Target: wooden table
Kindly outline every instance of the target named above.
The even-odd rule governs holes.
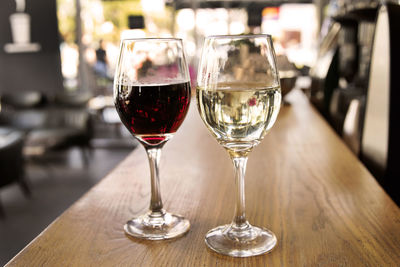
[[[377,183],[370,174],[298,90],[288,96],[292,105],[283,107],[276,124],[264,141],[249,155],[246,179],[246,210],[249,221],[255,225],[268,227],[277,235],[278,245],[271,253],[251,258],[232,258],[219,255],[206,248],[203,237],[210,228],[232,221],[234,206],[234,191],[233,168],[228,155],[208,132],[197,114],[196,105],[193,100],[189,115],[176,136],[164,147],[161,168],[161,186],[165,209],[184,215],[191,221],[191,229],[184,237],[170,241],[147,241],[129,238],[124,233],[122,227],[126,220],[147,210],[150,196],[149,167],[143,148],[137,149],[106,177],[66,211],[13,259],[9,262],[8,266],[329,266],[400,266],[400,210]]]

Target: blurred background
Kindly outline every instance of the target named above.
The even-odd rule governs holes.
[[[179,37],[183,39],[194,89],[198,62],[204,37],[209,35],[269,33],[273,37],[281,80],[282,91],[285,97],[293,90],[301,90],[342,139],[371,172],[394,200],[399,203],[400,190],[395,181],[400,172],[396,166],[399,143],[396,139],[399,130],[395,122],[395,114],[399,114],[395,103],[398,93],[399,81],[395,79],[394,63],[400,59],[396,49],[399,45],[400,10],[398,1],[351,0],[247,0],[243,1],[187,0],[2,0],[0,4],[0,264],[4,264],[85,192],[101,179],[137,146],[121,124],[112,102],[112,82],[121,39],[148,37]],[[285,101],[290,108],[290,101]]]

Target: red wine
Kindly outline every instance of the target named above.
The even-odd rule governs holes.
[[[116,84],[115,90],[117,90],[114,100],[117,111],[123,123],[134,136],[145,143],[151,145],[159,144],[167,139],[173,133],[175,133],[182,123],[188,110],[191,96],[191,90],[189,81],[183,83],[160,85],[126,85]]]

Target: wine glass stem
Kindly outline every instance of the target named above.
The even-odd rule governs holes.
[[[233,220],[232,226],[236,228],[241,228],[245,227],[248,223],[245,216],[245,183],[244,179],[245,175],[247,161],[247,157],[232,157],[234,168],[235,177],[236,195],[236,201],[235,214]]]
[[[146,150],[148,157],[150,167],[151,177],[151,195],[150,208],[151,212],[155,215],[159,212],[159,215],[163,215],[165,213],[163,209],[163,205],[161,197],[160,187],[159,172],[159,165],[161,154],[161,148],[159,147],[146,147]]]

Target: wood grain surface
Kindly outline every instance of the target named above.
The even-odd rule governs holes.
[[[161,166],[161,190],[165,207],[168,211],[184,215],[191,221],[191,229],[185,236],[171,241],[146,241],[127,237],[122,230],[125,221],[146,211],[149,205],[150,193],[149,167],[144,149],[138,148],[97,185],[67,210],[13,259],[6,266],[400,266],[400,211],[370,174],[322,118],[309,104],[300,91],[294,91],[288,97],[290,104],[282,108],[276,124],[260,145],[250,154],[246,176],[246,213],[250,223],[271,229],[278,237],[278,245],[271,253],[251,258],[233,258],[219,255],[206,248],[204,237],[207,231],[216,226],[230,222],[233,216],[234,204],[234,191],[233,168],[227,152],[212,138],[198,115],[194,99],[188,117],[174,138],[164,147]]]

